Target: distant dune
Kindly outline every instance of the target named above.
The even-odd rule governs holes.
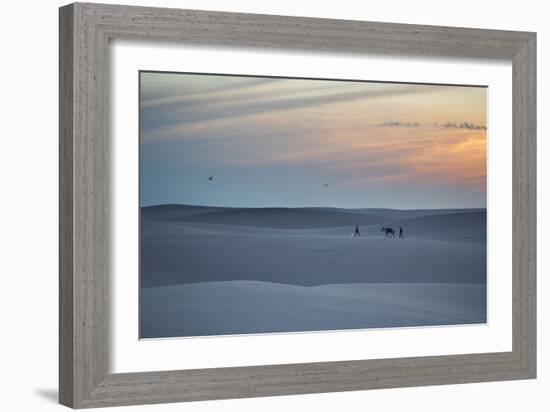
[[[333,227],[358,224],[361,225],[369,225],[382,222],[384,218],[380,216],[373,216],[363,213],[346,212],[339,210],[327,211],[329,210],[305,209],[277,208],[255,208],[253,209],[235,209],[218,211],[184,216],[176,220],[182,222],[194,222],[211,223],[275,228],[298,229]]]
[[[407,210],[373,208],[357,209],[327,208],[320,207],[294,208],[241,208],[213,207],[189,205],[159,205],[142,208],[142,217],[146,219],[167,220],[186,222],[196,222],[243,226],[250,226],[287,229],[309,229],[357,225],[371,225],[379,223],[391,222],[415,218],[445,215],[460,215],[474,213],[485,215],[486,209],[429,209]]]
[[[367,213],[376,216],[381,216],[385,218],[393,220],[415,218],[425,216],[432,216],[450,214],[457,214],[481,212],[486,212],[486,209],[474,208],[476,209],[420,209],[404,210],[394,209],[372,208],[368,208],[364,209],[354,209],[354,211]]]
[[[166,205],[162,205],[143,207],[141,208],[142,212],[142,217],[147,219],[166,220],[171,220],[178,219],[189,216],[225,210],[229,210],[231,208],[202,206],[188,205],[168,204]]]
[[[347,209],[332,207],[312,207],[290,208],[270,207],[272,208],[247,208],[206,206],[177,204],[164,204],[162,205],[147,206],[141,208],[144,213],[143,217],[147,218],[168,219],[176,219],[190,216],[222,211],[240,212],[236,214],[249,214],[256,218],[267,212],[293,214],[297,216],[305,212],[333,212],[349,214],[366,214],[372,217],[380,217],[386,220],[394,220],[448,214],[458,214],[478,212],[486,213],[486,209],[477,208],[471,209],[409,209],[367,208]],[[228,222],[221,222],[227,225]]]

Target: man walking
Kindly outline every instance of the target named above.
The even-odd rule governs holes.
[[[355,228],[354,237],[358,237],[357,236],[361,237],[361,236],[358,225],[356,225]]]
[[[399,228],[399,239],[404,239],[403,229],[400,225]]]

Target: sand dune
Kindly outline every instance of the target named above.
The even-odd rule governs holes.
[[[328,285],[316,287],[305,287],[252,281],[202,283],[145,289],[141,293],[141,337],[196,336],[249,333],[257,333],[393,327],[485,323],[485,285],[437,284],[362,284]]]
[[[300,228],[333,227],[358,224],[365,225],[412,218],[450,214],[485,213],[486,209],[424,209],[406,210],[375,208],[347,209],[326,207],[282,208],[250,208],[216,207],[192,205],[175,205],[164,205],[150,206],[142,208],[142,217],[148,219],[182,221],[265,227],[282,228]]]
[[[477,209],[432,211],[399,211],[388,209],[349,210],[328,208],[285,209],[281,208],[248,209],[169,205],[142,208],[141,233],[141,306],[142,337],[183,336],[286,331],[409,326],[485,322],[486,309],[485,292],[486,280],[486,211]],[[386,239],[381,232],[382,225],[404,229],[405,239]],[[353,237],[355,224],[360,226],[362,237]]]
[[[367,208],[365,209],[355,209],[353,211],[367,213],[376,216],[381,216],[390,220],[407,219],[425,216],[432,216],[448,214],[459,214],[477,212],[485,212],[487,209],[420,209],[404,210],[394,209],[372,208]]]
[[[230,210],[230,208],[189,205],[169,204],[165,205],[151,206],[141,208],[142,212],[142,218],[156,220],[174,220],[185,217],[204,213],[208,213],[226,210]]]
[[[387,220],[381,224],[398,230],[399,226],[403,228],[406,238],[411,239],[462,241],[467,241],[485,243],[486,239],[486,211],[467,211],[469,212],[439,214],[402,219]],[[369,227],[364,230],[365,234],[369,236],[377,236],[380,229],[378,226]]]
[[[353,226],[307,229],[279,229],[191,222],[144,220],[142,224],[142,284],[144,288],[184,283],[235,280],[253,280],[309,286],[336,283],[393,282],[486,283],[486,252],[484,243],[468,241],[483,238],[485,229],[479,226],[484,217],[476,213],[415,218],[398,222],[404,226],[407,240],[385,239],[380,231],[380,224],[362,227],[362,238],[353,238]]]
[[[372,216],[365,213],[356,213],[352,211],[308,209],[302,208],[293,209],[291,208],[252,208],[250,209],[232,209],[189,215],[174,219],[180,222],[190,222],[213,223],[231,225],[251,226],[290,229],[300,229],[343,226],[348,225],[369,225],[379,223],[386,219],[380,216]]]

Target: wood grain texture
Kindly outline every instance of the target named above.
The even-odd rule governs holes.
[[[261,15],[76,3],[60,9],[60,403],[76,408],[338,391],[534,378],[536,374],[536,166],[536,37],[534,33]],[[469,58],[493,58],[511,61],[513,66],[513,189],[513,351],[501,353],[242,367],[122,374],[109,374],[108,330],[109,188],[108,84],[109,74],[109,40],[118,38],[266,48],[357,53],[401,54]]]
[[[518,353],[524,367],[536,376],[536,211],[536,36],[531,37],[513,59],[513,203],[513,351]]]
[[[73,319],[73,247],[74,243],[73,206],[73,114],[74,107],[73,94],[73,36],[74,20],[68,12],[71,7],[60,13],[59,26],[60,30],[59,59],[60,64],[59,83],[59,131],[60,135],[59,148],[59,262],[60,269],[59,279],[59,401],[65,404],[73,404],[73,391],[74,373],[73,360],[74,354],[72,342],[74,334]]]

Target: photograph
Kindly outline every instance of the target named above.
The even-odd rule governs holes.
[[[4,2],[3,47],[2,231],[3,235],[2,353],[3,409],[7,412],[58,412],[76,410],[127,412],[370,412],[548,412],[550,388],[550,306],[544,298],[550,295],[549,211],[550,207],[550,125],[550,80],[550,26],[545,2],[530,0],[515,4],[466,0],[449,4],[434,0],[374,2],[128,0],[79,2],[33,0]]]
[[[288,78],[142,71],[139,77],[140,117],[139,175],[140,183],[140,338],[159,338],[474,324],[487,323],[486,188],[487,87],[320,79]]]

